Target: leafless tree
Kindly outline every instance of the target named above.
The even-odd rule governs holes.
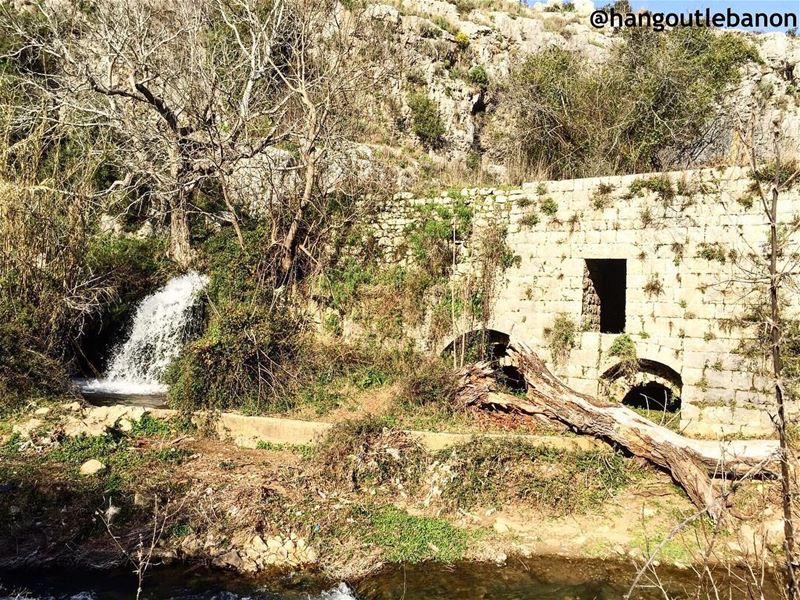
[[[161,214],[169,218],[170,256],[184,266],[192,261],[189,217],[198,196],[211,188],[220,190],[229,219],[243,244],[237,214],[235,190],[244,164],[266,164],[279,147],[295,152],[298,160],[278,166],[294,173],[290,181],[301,181],[300,193],[287,195],[287,202],[269,206],[274,247],[280,251],[281,278],[290,272],[314,194],[325,191],[322,180],[332,153],[344,149],[355,112],[352,103],[376,73],[361,60],[377,48],[364,40],[368,31],[359,12],[345,9],[333,0],[280,0],[269,4],[250,0],[137,0],[128,4],[114,0],[100,0],[85,12],[79,4],[41,3],[36,6],[38,28],[6,5],[0,14],[0,31],[21,40],[14,55],[31,52],[44,56],[55,66],[44,77],[23,79],[18,85],[34,89],[49,101],[51,119],[79,127],[100,126],[111,131],[123,175],[108,190],[133,190],[154,198]]]
[[[787,409],[787,391],[790,387],[783,375],[783,361],[785,354],[785,340],[784,307],[782,301],[789,280],[796,275],[797,269],[791,256],[786,260],[791,237],[797,228],[797,224],[790,224],[787,231],[779,221],[779,209],[780,195],[793,185],[800,174],[795,165],[783,164],[781,152],[780,124],[777,118],[773,125],[773,153],[771,166],[772,178],[764,177],[766,166],[759,161],[754,144],[749,147],[749,163],[753,174],[754,186],[764,214],[768,220],[769,232],[766,272],[769,306],[763,327],[768,332],[769,354],[771,365],[771,374],[775,403],[775,412],[773,419],[779,440],[780,454],[782,504],[784,527],[784,544],[787,593],[791,600],[800,597],[800,585],[796,549],[796,540],[794,524],[794,496],[791,460],[791,449],[788,442],[789,432],[789,421]]]

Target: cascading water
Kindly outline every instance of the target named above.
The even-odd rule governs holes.
[[[81,380],[77,382],[82,391],[92,393],[125,394],[144,395],[165,393],[166,387],[161,380],[169,363],[178,355],[192,325],[193,310],[199,294],[207,283],[207,277],[192,271],[172,279],[164,286],[143,300],[137,308],[129,337],[114,353],[105,376],[101,379]]]

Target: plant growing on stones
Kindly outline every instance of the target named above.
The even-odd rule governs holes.
[[[571,351],[575,346],[577,342],[577,327],[574,321],[564,314],[560,314],[555,317],[553,325],[547,334],[548,344],[552,361],[557,365],[561,365],[568,358]]]
[[[532,210],[525,213],[520,219],[520,224],[525,227],[531,228],[537,225],[540,221],[539,213],[534,210]]]
[[[638,371],[639,367],[635,343],[628,334],[622,334],[617,337],[609,348],[608,355],[619,359],[619,367],[621,375],[631,381]]]
[[[476,65],[470,69],[467,75],[467,81],[476,86],[483,89],[487,88],[489,84],[489,77],[482,65]]]
[[[544,198],[540,201],[540,208],[544,214],[552,217],[557,213],[558,209],[558,205],[554,199],[548,196]]]
[[[719,262],[723,264],[727,262],[726,249],[721,243],[716,242],[714,243],[703,242],[698,245],[697,257],[702,258],[706,260]]]
[[[663,283],[659,275],[654,273],[650,277],[643,289],[646,295],[650,297],[663,295],[664,290]]]

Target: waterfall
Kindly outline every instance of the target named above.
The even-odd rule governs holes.
[[[128,339],[115,350],[106,373],[102,379],[77,381],[82,391],[92,393],[131,394],[158,394],[166,392],[166,387],[162,382],[162,377],[168,365],[179,353],[191,329],[193,310],[200,292],[208,282],[208,278],[193,271],[172,279],[160,289],[143,299],[137,308]]]

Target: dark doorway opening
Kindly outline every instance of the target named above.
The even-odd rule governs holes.
[[[470,331],[464,334],[446,346],[442,353],[443,357],[449,361],[455,356],[455,364],[460,365],[481,361],[488,361],[494,370],[494,374],[499,384],[512,392],[523,392],[527,390],[527,385],[522,374],[516,366],[509,364],[507,359],[510,336],[504,332],[488,329]]]
[[[625,325],[626,295],[626,259],[585,259],[583,310],[585,327],[589,330],[599,331],[603,333],[624,333]]]
[[[651,381],[646,383],[634,386],[625,396],[621,402],[625,405],[634,408],[654,411],[674,413],[680,410],[681,402],[680,398],[673,394],[672,390],[666,386],[655,381]]]

